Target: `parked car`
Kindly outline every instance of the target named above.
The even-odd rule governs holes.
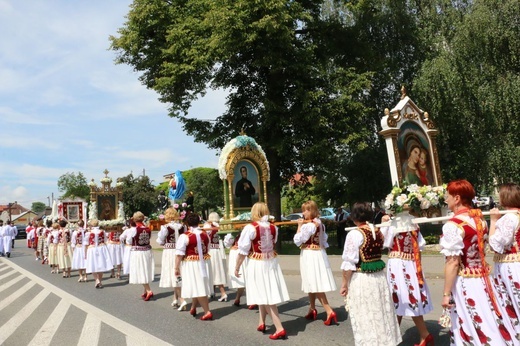
[[[322,208],[320,211],[320,218],[326,220],[335,220],[335,215],[336,217],[335,210],[332,208]]]
[[[476,202],[476,207],[482,209],[489,209],[490,205],[490,197],[477,197]]]
[[[26,239],[27,237],[26,230],[26,226],[24,225],[15,225],[15,228],[16,226],[18,232],[16,236],[16,239]]]
[[[303,218],[303,214],[301,213],[293,213],[283,217],[284,222],[285,221],[295,221],[299,219]]]

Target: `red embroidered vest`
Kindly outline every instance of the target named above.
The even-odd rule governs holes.
[[[150,241],[151,231],[148,227],[138,225],[137,227],[136,225],[136,233],[134,237],[132,239],[132,246],[148,246],[150,245]]]
[[[209,246],[210,249],[218,249],[220,248],[219,241],[219,235],[217,234],[218,230],[219,229],[214,229],[210,231],[207,231],[208,236],[210,241]]]
[[[482,259],[479,252],[478,239],[477,231],[470,225],[466,221],[456,218],[454,218],[449,221],[453,222],[463,229],[464,233],[463,241],[464,247],[463,252],[461,256],[461,266],[469,269],[482,268]],[[487,235],[484,240],[487,244]],[[486,235],[488,230],[486,226]]]
[[[262,234],[261,230],[261,226],[256,222],[251,223],[255,228],[256,232],[256,236],[252,241],[252,253],[265,253],[274,252],[275,248],[276,227],[272,224],[269,224],[269,231]]]
[[[102,229],[97,235],[98,243],[97,241],[98,246],[99,244],[103,244],[105,241],[105,233]],[[96,238],[96,234],[92,232],[91,232],[89,236],[89,245],[94,246],[96,245],[95,238]]]
[[[362,226],[357,229],[363,234],[364,239],[359,249],[360,259],[356,266],[359,271],[363,264],[363,263],[367,263],[381,261],[384,238],[382,234],[383,233],[378,230],[375,231],[376,239],[374,239],[372,233],[371,229],[367,226]]]
[[[119,243],[120,241],[119,236],[120,238],[121,233],[119,232],[113,231],[108,233],[108,237],[109,241],[116,243]]]
[[[394,237],[394,239],[392,247],[390,251],[402,252],[403,253],[409,254],[413,254],[413,239],[414,237],[417,242],[418,240],[418,232],[414,231],[413,232],[401,233],[400,233]]]
[[[316,229],[315,233],[303,244],[308,245],[314,245],[318,246],[320,245],[319,238],[320,240],[320,235],[323,230],[323,224],[318,224],[313,222],[314,226],[315,224]]]
[[[188,237],[188,243],[186,247],[185,255],[186,257],[193,256],[197,256],[199,255],[198,251],[197,240],[196,234],[190,231],[186,233],[185,233]],[[200,233],[201,242],[202,242],[201,246],[203,254],[203,256],[207,254],[208,253],[209,239],[208,234],[204,231]]]
[[[520,221],[519,224],[519,225],[517,229],[515,230],[514,235],[514,241],[510,248],[504,251],[505,256],[506,255],[509,254],[513,254],[520,253]],[[520,220],[520,216],[519,217],[518,215],[519,219]]]
[[[76,230],[76,245],[82,245],[83,241],[83,237],[84,235],[82,230],[78,230],[77,232]]]

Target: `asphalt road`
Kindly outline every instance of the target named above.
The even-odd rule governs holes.
[[[195,320],[188,312],[179,312],[171,307],[172,292],[158,287],[159,279],[161,251],[155,251],[156,265],[156,280],[151,284],[155,297],[147,303],[141,299],[142,285],[128,285],[126,280],[105,278],[103,289],[95,289],[92,277],[88,283],[77,283],[77,273],[73,272],[71,278],[63,278],[59,275],[51,274],[48,266],[35,261],[32,250],[20,246],[21,241],[17,241],[17,246],[13,251],[10,259],[0,258],[0,345],[73,345],[77,344],[92,345],[157,345],[162,343],[177,345],[200,345],[209,343],[213,345],[261,345],[271,342],[267,337],[274,329],[268,317],[268,334],[257,333],[258,312],[248,310],[244,304],[239,308],[233,306],[234,292],[228,290],[229,302],[219,302],[214,300],[209,304],[216,320],[210,321],[200,321],[201,312]],[[308,308],[308,298],[300,291],[299,256],[280,256],[280,262],[288,288],[291,300],[278,306],[283,325],[289,335],[286,341],[276,341],[288,345],[338,345],[353,344],[352,332],[343,300],[338,291],[328,294],[329,301],[338,315],[338,326],[325,326],[322,322],[326,317],[323,309],[318,308],[318,321],[307,321],[304,317]],[[423,265],[434,303],[442,299],[442,278],[443,256],[424,256]],[[425,317],[429,330],[435,336],[435,345],[449,345],[448,331],[440,327],[437,322],[441,310],[438,302],[433,311]],[[414,345],[419,339],[411,318],[404,318],[401,327],[404,345]],[[338,287],[341,281],[340,256],[329,256]],[[57,325],[52,328],[47,327],[53,323]]]

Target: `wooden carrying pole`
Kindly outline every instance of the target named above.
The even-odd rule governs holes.
[[[447,215],[449,216],[430,218],[424,218],[426,217],[412,219],[412,223],[417,224],[447,221],[453,218],[453,215]],[[504,214],[513,213],[518,213],[518,211],[516,210],[502,210],[504,211],[499,211],[499,214],[504,215]],[[491,214],[491,212],[482,212],[482,215],[487,216]]]

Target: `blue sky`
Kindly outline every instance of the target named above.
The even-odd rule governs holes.
[[[163,181],[163,175],[179,170],[201,167],[217,168],[218,158],[217,151],[208,149],[185,134],[177,121],[167,116],[167,105],[159,103],[156,93],[147,89],[139,83],[137,74],[127,65],[114,65],[115,52],[109,50],[109,35],[117,35],[117,29],[122,26],[132,0],[102,0],[76,1],[66,0],[0,0],[0,126],[0,205],[16,201],[29,209],[36,200],[47,204],[50,196],[59,197],[57,179],[67,172],[82,172],[89,182],[93,177],[98,183],[107,168],[112,179],[132,173],[137,176],[144,171],[157,184]],[[214,118],[224,111],[224,92],[211,92],[203,99],[195,103],[189,113],[190,116],[207,119]]]

